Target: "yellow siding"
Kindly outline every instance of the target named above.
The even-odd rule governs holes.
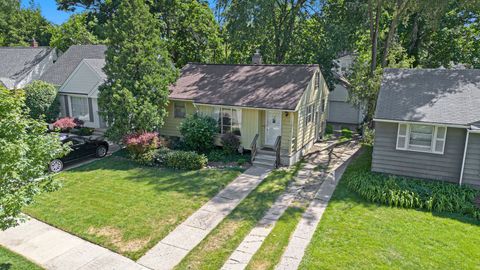
[[[282,112],[282,127],[281,134],[282,138],[281,143],[281,150],[282,154],[290,154],[292,151],[292,130],[293,126],[294,114],[291,112]]]
[[[307,90],[302,97],[300,102],[297,107],[298,111],[298,115],[296,123],[297,126],[293,128],[296,129],[296,146],[294,150],[298,150],[302,147],[310,142],[315,139],[316,133],[316,125],[317,121],[312,121],[308,123],[305,123],[306,119],[306,110],[307,106],[313,104],[316,111],[321,107],[321,102],[323,95],[327,95],[328,91],[326,83],[321,73],[317,73],[318,75],[314,76],[308,86]],[[315,87],[315,82],[316,76],[320,76],[320,80],[319,87]],[[320,114],[320,122],[324,122],[325,118],[325,114],[324,112]],[[325,103],[327,102],[327,98],[325,96]]]
[[[241,142],[244,148],[246,149],[250,149],[250,147],[251,143],[254,138],[254,137],[259,131],[259,110],[253,109],[242,109],[242,113],[241,136]]]
[[[180,132],[179,131],[180,123],[185,119],[183,118],[175,118],[173,112],[174,107],[173,105],[174,101],[170,101],[167,107],[167,111],[168,115],[167,116],[164,120],[165,122],[162,128],[160,128],[160,133],[161,135],[172,136],[177,136],[177,137],[181,136]],[[191,115],[195,113],[196,111],[195,107],[194,107],[192,102],[186,101],[185,100],[186,108],[186,113],[187,115]]]

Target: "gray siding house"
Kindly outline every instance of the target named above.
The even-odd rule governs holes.
[[[469,69],[459,70],[435,69],[386,69],[383,77],[374,118],[376,134],[373,151],[372,170],[377,172],[388,173],[412,177],[431,179],[480,186],[480,70]]]

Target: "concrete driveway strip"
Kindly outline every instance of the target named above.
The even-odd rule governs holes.
[[[18,253],[46,269],[67,269],[71,270],[82,269],[148,269],[131,260],[116,253],[46,224],[32,218],[16,227],[0,232],[0,245]]]
[[[261,183],[271,170],[271,169],[257,167],[253,166],[235,179],[214,197],[193,214],[136,262],[154,270],[172,269],[212,231],[241,201],[253,190]]]

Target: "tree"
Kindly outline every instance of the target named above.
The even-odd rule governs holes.
[[[103,115],[109,125],[106,135],[117,142],[124,136],[133,132],[145,132],[158,130],[163,124],[163,120],[167,112],[165,108],[168,101],[168,86],[175,81],[177,72],[169,58],[165,42],[160,38],[158,22],[150,12],[148,7],[143,0],[134,0],[130,1],[123,1],[108,26],[108,48],[106,54],[106,65],[104,69],[108,80],[99,88],[99,105]]]
[[[34,37],[41,47],[49,45],[53,26],[41,14],[40,9],[33,6],[24,9],[20,7],[19,1],[11,0],[7,0],[6,2],[0,1],[0,26],[0,46],[29,46]]]
[[[93,33],[92,29],[94,29],[96,25],[96,21],[94,20],[88,21],[88,14],[83,13],[73,15],[64,23],[56,28],[53,32],[52,37],[50,42],[50,46],[54,47],[62,51],[65,51],[72,45],[98,44],[100,41]]]
[[[29,109],[29,113],[32,118],[37,119],[43,119],[49,122],[55,121],[59,114],[60,110],[60,104],[59,99],[57,93],[57,89],[52,84],[42,81],[33,81],[24,88],[26,97],[25,102],[26,105]]]
[[[55,186],[52,178],[46,174],[47,165],[52,159],[57,158],[67,153],[69,147],[62,145],[57,134],[46,133],[46,123],[31,118],[24,104],[24,94],[20,91],[10,91],[1,87],[0,92],[0,204],[0,231],[16,225],[22,208],[26,205],[32,203],[35,195],[50,190]]]

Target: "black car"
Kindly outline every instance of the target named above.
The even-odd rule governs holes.
[[[62,143],[70,143],[70,147],[73,149],[67,155],[59,159],[55,159],[50,162],[49,167],[50,172],[60,172],[63,168],[65,163],[71,162],[88,157],[95,156],[99,158],[105,157],[108,151],[109,146],[107,142],[99,138],[88,138],[80,136],[67,134],[61,134],[61,139]]]

